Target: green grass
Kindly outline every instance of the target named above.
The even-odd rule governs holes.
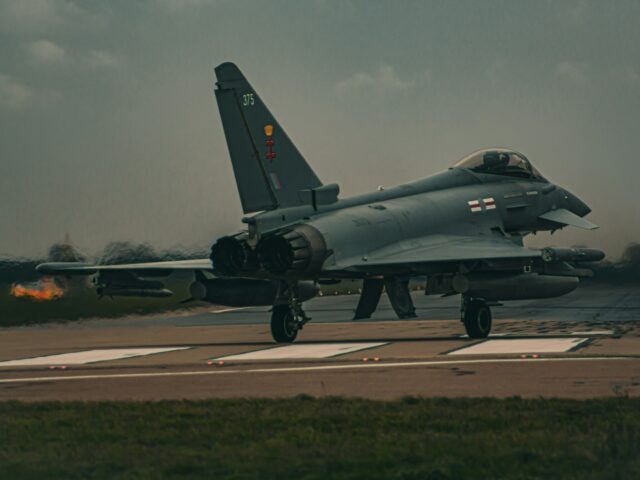
[[[299,397],[291,399],[247,400],[216,400],[195,402],[119,403],[0,403],[0,479],[89,478],[336,479],[409,479],[488,478],[531,479],[535,478],[604,479],[640,478],[640,399],[618,398],[583,401],[558,400],[486,399],[406,399],[394,402]]]

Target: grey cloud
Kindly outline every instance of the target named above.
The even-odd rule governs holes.
[[[506,62],[501,59],[496,59],[489,64],[484,73],[486,79],[493,83],[497,83],[501,80],[505,78],[505,76],[508,72]]]
[[[402,90],[410,88],[416,85],[416,79],[403,79],[392,66],[386,65],[381,65],[378,69],[372,72],[357,72],[345,79],[340,81],[336,85],[336,90],[341,93],[351,90],[355,90],[373,88],[393,90]]]
[[[26,103],[33,97],[33,93],[31,89],[8,76],[9,75],[0,74],[0,106],[15,108],[22,106]]]
[[[73,63],[87,66],[91,68],[112,68],[120,66],[121,62],[121,58],[106,50],[92,49],[86,51],[68,52],[61,46],[52,41],[44,39],[30,42],[26,45],[26,49],[31,59],[37,63],[43,65],[53,65],[66,63],[68,65]]]
[[[73,5],[66,2],[61,2],[53,0],[32,0],[28,1],[18,0],[3,0],[0,4],[0,16],[3,28],[12,31],[17,31],[31,29],[40,29],[55,23],[59,23],[64,10],[69,8],[73,8]]]
[[[630,65],[626,65],[613,71],[613,77],[627,84],[632,85],[636,85],[640,84],[640,75],[637,69]]]
[[[554,75],[559,78],[563,79],[567,79],[576,83],[585,83],[587,79],[585,72],[585,67],[581,64],[564,61],[556,65],[554,71]]]
[[[215,4],[220,2],[217,0],[157,0],[159,4],[163,6],[172,10],[177,10],[205,5],[210,5]]]
[[[574,0],[569,2],[553,2],[559,10],[560,16],[562,20],[574,25],[583,25],[590,17],[593,5],[589,0]]]
[[[91,50],[86,54],[85,59],[87,65],[93,68],[107,68],[118,67],[121,63],[120,58],[109,52],[104,50]]]
[[[38,63],[49,64],[62,63],[66,58],[66,54],[65,49],[50,40],[36,40],[38,41],[31,42],[26,46],[30,57]]]
[[[69,0],[0,0],[0,28],[5,31],[30,34],[46,31],[66,29],[80,29],[93,28],[105,25],[105,20],[97,13],[88,11],[83,3]]]

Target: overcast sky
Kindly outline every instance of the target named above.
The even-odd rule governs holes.
[[[437,173],[477,148],[502,145],[523,152],[546,177],[572,191],[594,209],[589,218],[602,227],[593,233],[570,229],[554,236],[538,235],[532,245],[586,244],[604,249],[616,257],[630,241],[640,241],[640,157],[640,1],[441,1],[437,2],[176,0],[136,1],[0,0],[0,255],[43,255],[50,244],[67,234],[86,252],[97,252],[110,240],[148,242],[160,249],[176,245],[207,249],[219,235],[242,228],[239,220],[242,214],[213,93],[213,67],[226,60],[237,63],[324,182],[338,182],[343,197]]]

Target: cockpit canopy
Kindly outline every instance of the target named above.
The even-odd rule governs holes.
[[[488,149],[479,150],[468,155],[455,164],[452,168],[464,168],[479,173],[516,177],[546,181],[542,175],[534,168],[525,156],[517,152],[506,149],[498,148]]]

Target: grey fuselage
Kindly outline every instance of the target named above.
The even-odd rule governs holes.
[[[331,276],[336,276],[335,266],[349,258],[365,258],[373,251],[382,251],[387,246],[394,250],[399,249],[398,242],[402,242],[409,247],[412,239],[430,235],[489,235],[498,231],[521,244],[522,237],[532,232],[558,229],[564,225],[540,219],[540,215],[551,210],[564,208],[582,217],[591,210],[573,194],[544,180],[475,173],[463,168],[452,168],[445,171],[417,181],[391,188],[336,201],[330,204],[306,205],[261,213],[243,220],[249,227],[249,237],[255,239],[294,225],[306,224],[320,232],[324,238],[329,255],[324,259],[322,269],[315,277],[323,277],[322,270],[331,269]],[[487,208],[483,200],[492,199],[496,208]],[[479,202],[473,210],[469,202]]]

